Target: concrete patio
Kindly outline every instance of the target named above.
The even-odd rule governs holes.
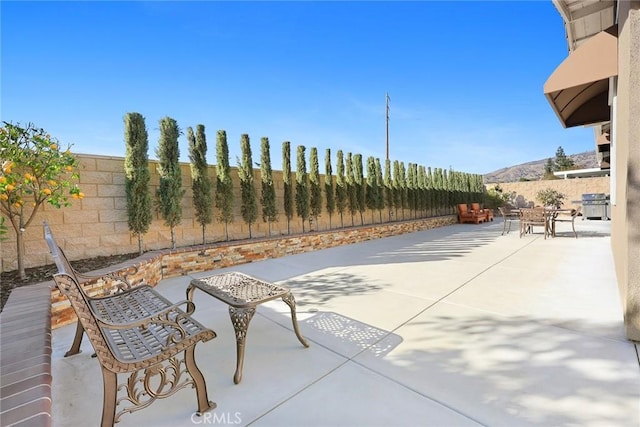
[[[560,224],[557,238],[544,240],[540,232],[520,238],[516,230],[501,237],[502,223],[498,218],[493,223],[456,225],[324,250],[161,281],[157,289],[174,302],[181,300],[191,278],[233,270],[290,286],[297,300],[300,327],[311,348],[303,349],[293,333],[288,306],[278,299],[260,306],[249,328],[243,380],[236,386],[232,379],[235,368],[235,337],[226,305],[197,290],[195,318],[218,333],[217,339],[197,345],[196,359],[207,381],[209,398],[217,403],[217,409],[203,418],[192,415],[196,405],[195,392],[189,388],[138,412],[124,415],[118,426],[250,425],[255,426],[577,426],[640,426],[640,367],[637,345],[625,339],[610,244],[610,223],[605,221],[576,221],[579,239],[573,239],[569,224]],[[99,425],[102,406],[102,380],[99,367],[86,338],[81,355],[63,358],[73,338],[75,324],[53,330],[53,425],[61,427]]]

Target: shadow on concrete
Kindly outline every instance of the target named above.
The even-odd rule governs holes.
[[[392,351],[388,360],[366,352],[354,359],[358,363],[437,401],[485,425],[591,425],[640,426],[640,374],[632,343],[589,336],[549,325],[561,322],[556,319],[534,319],[524,316],[510,318],[482,316],[460,317],[438,316],[424,316],[394,331],[407,343],[409,347],[390,343],[398,351]],[[620,329],[617,324],[600,328],[615,330]]]
[[[341,348],[345,345],[352,347],[352,353],[358,353],[363,350],[367,350],[377,357],[383,357],[391,351],[402,342],[402,338],[399,336],[390,332],[333,312],[320,312],[308,318],[303,322],[306,326],[319,332],[323,338],[341,342]]]

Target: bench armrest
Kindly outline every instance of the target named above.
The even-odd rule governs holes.
[[[104,280],[108,280],[119,283],[117,285],[118,291],[123,291],[132,288],[133,286],[127,278],[128,277],[119,275],[114,272],[98,275],[91,275],[80,273],[76,271],[75,273],[79,280],[80,278],[83,284],[90,281]],[[135,268],[137,272],[137,267],[135,267]]]

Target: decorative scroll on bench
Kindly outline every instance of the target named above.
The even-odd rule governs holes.
[[[104,393],[102,420],[102,427],[113,426],[123,414],[145,408],[157,399],[170,396],[182,388],[189,386],[196,388],[197,404],[197,414],[216,408],[214,403],[208,400],[205,380],[195,361],[195,344],[215,338],[216,334],[190,317],[196,307],[191,301],[182,301],[174,305],[146,284],[123,290],[113,295],[98,297],[88,296],[78,278],[78,274],[72,267],[55,241],[47,224],[44,223],[45,237],[59,270],[54,276],[57,287],[69,300],[78,318],[79,323],[74,346],[68,354],[78,353],[83,331],[88,335],[102,369]],[[104,279],[120,280],[126,288],[127,282],[117,276]],[[121,374],[129,374],[119,385],[117,377]],[[186,305],[186,311],[179,309],[181,305]],[[116,413],[119,405],[125,406]]]

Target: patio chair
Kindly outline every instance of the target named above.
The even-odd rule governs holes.
[[[458,223],[473,223],[478,224],[484,221],[486,217],[482,214],[469,210],[467,204],[457,204],[458,218]]]
[[[575,238],[578,238],[577,233],[575,229],[575,221],[576,217],[580,216],[581,212],[582,206],[578,206],[578,208],[571,211],[570,215],[564,215],[560,214],[553,218],[553,224],[552,228],[554,237],[555,237],[555,222],[564,222],[571,223],[573,233]]]
[[[534,207],[536,208],[524,209],[521,210],[520,223],[520,238],[525,234],[529,232],[533,233],[533,226],[542,226],[543,228],[544,239],[546,240],[546,238],[549,233],[548,217],[546,211],[544,207]]]
[[[503,228],[502,235],[509,233],[512,222],[520,222],[520,212],[517,210],[513,210],[507,207],[498,207],[498,211],[503,218]]]
[[[480,206],[480,203],[471,203],[471,210],[475,212],[479,212],[480,214],[485,216],[485,221],[493,221],[493,213],[491,209],[485,209]]]

